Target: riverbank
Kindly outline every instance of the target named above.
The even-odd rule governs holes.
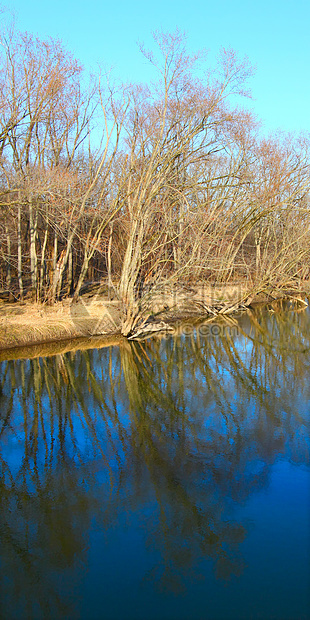
[[[120,309],[118,303],[99,299],[91,303],[86,299],[82,299],[73,306],[69,298],[52,306],[47,306],[29,302],[12,304],[2,303],[0,307],[0,350],[4,349],[29,345],[102,335],[112,335],[120,332]]]
[[[99,292],[81,296],[77,303],[73,304],[71,299],[66,299],[51,306],[47,306],[30,302],[0,303],[0,350],[78,339],[88,339],[95,336],[115,339],[120,335],[122,319],[122,310],[119,300],[111,300]],[[243,284],[237,284],[226,286],[189,288],[185,287],[162,292],[152,297],[151,309],[153,313],[151,319],[155,332],[162,321],[166,326],[173,322],[191,317],[206,316],[214,317],[220,314],[225,314],[226,310],[230,313],[241,308],[250,307],[258,303],[272,303],[288,297],[303,305],[302,296],[308,294],[310,289],[309,283],[303,283],[298,290],[274,291],[270,293],[251,294]]]

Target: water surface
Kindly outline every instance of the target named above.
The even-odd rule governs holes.
[[[263,311],[241,316],[235,325],[179,329],[178,335],[103,348],[56,355],[50,357],[2,362],[0,366],[0,472],[0,559],[1,613],[4,618],[161,619],[298,619],[310,616],[310,486],[309,449],[310,376],[310,317],[308,312]]]

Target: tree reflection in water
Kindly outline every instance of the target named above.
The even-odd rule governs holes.
[[[234,520],[234,507],[243,502],[256,490],[267,484],[271,466],[281,455],[297,464],[309,464],[308,416],[310,395],[309,374],[310,321],[309,314],[279,311],[272,314],[264,310],[240,317],[238,335],[204,338],[198,328],[189,336],[182,335],[130,343],[124,340],[119,347],[58,355],[48,358],[2,362],[0,367],[1,437],[1,604],[21,617],[73,616],[76,612],[74,600],[88,563],[89,536],[94,523],[104,532],[117,522],[120,513],[133,513],[151,501],[152,510],[146,512],[143,522],[145,544],[161,555],[149,576],[168,592],[185,587],[188,571],[199,571],[200,560],[211,558],[219,578],[242,574],[244,568],[239,546],[247,535],[247,525]]]

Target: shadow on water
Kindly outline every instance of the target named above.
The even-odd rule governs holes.
[[[1,604],[11,617],[77,617],[86,573],[104,569],[89,564],[92,531],[108,532],[138,513],[146,548],[152,551],[152,566],[148,567],[145,579],[154,582],[161,591],[178,593],[187,588],[187,575],[199,577],[203,560],[211,561],[218,579],[225,580],[242,575],[245,567],[240,547],[248,535],[249,523],[235,518],[235,508],[245,503],[252,494],[268,485],[272,465],[282,457],[295,464],[309,465],[310,341],[310,321],[308,313],[258,311],[240,317],[237,333],[221,328],[221,336],[206,337],[200,327],[174,337],[155,338],[141,342],[123,342],[119,347],[62,354],[47,358],[3,362],[0,367],[1,512],[0,531]]]

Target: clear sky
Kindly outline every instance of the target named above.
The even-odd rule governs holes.
[[[144,81],[148,79],[149,65],[140,53],[136,42],[143,41],[147,47],[151,45],[153,30],[173,31],[177,27],[187,33],[189,49],[193,51],[203,48],[209,49],[211,62],[221,46],[232,47],[242,55],[246,54],[256,67],[256,74],[251,83],[254,100],[251,104],[253,110],[264,123],[266,130],[310,131],[310,0],[194,0],[190,3],[179,0],[116,0],[83,0],[79,2],[71,0],[6,0],[6,6],[15,12],[19,29],[35,33],[41,38],[48,36],[61,39],[64,43],[86,67],[95,66],[98,61],[106,66],[113,65],[116,75],[124,80]]]

